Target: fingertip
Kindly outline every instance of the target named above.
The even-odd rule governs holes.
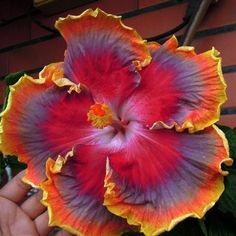
[[[47,211],[45,212],[36,218],[34,221],[36,228],[40,236],[44,236],[48,235],[48,234],[52,229],[52,227],[49,227],[48,224],[49,220],[48,216],[48,212]]]

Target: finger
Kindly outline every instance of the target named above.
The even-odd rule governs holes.
[[[34,194],[21,204],[21,208],[31,219],[35,219],[35,218],[43,213],[46,209],[46,207],[42,205],[40,201],[42,198],[42,191],[40,191]]]
[[[48,224],[49,219],[48,217],[48,213],[47,211],[45,212],[36,218],[34,221],[36,228],[40,236],[44,236],[48,235],[48,234],[52,229],[52,227],[49,227]]]
[[[17,203],[23,200],[28,191],[30,190],[31,186],[27,184],[26,184],[22,181],[22,177],[25,175],[25,171],[23,171],[18,174],[0,190],[0,196],[8,199],[9,200],[14,202]]]

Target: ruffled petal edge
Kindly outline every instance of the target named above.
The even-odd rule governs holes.
[[[127,31],[132,31],[135,37],[143,43],[138,46],[142,48],[143,54],[142,60],[134,61],[134,65],[138,63],[138,70],[146,66],[150,63],[151,59],[151,57],[148,49],[146,46],[146,40],[143,40],[136,30],[132,28],[125,25],[121,20],[121,16],[117,16],[112,14],[109,14],[103,11],[99,8],[97,8],[94,10],[90,8],[85,11],[81,14],[77,16],[73,15],[69,15],[65,18],[61,17],[57,20],[55,24],[55,28],[57,28],[63,36],[67,42],[71,36],[72,35],[67,35],[67,37],[63,31],[63,28],[64,24],[75,21],[79,21],[83,18],[87,16],[90,16],[95,18],[100,17],[106,17],[112,19],[112,21],[117,22],[119,26],[120,24],[121,29],[123,29]]]

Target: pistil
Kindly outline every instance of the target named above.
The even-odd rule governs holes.
[[[103,128],[112,124],[113,120],[113,117],[112,112],[109,106],[103,103],[95,103],[95,104],[91,106],[89,111],[87,114],[88,121],[90,121],[93,127],[94,126],[96,128]]]

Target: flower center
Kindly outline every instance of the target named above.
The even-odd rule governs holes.
[[[99,103],[95,103],[95,104],[91,106],[89,111],[87,114],[88,121],[90,121],[92,125],[93,126],[97,128],[103,128],[107,126],[112,124],[113,117],[112,116],[112,112],[108,105]]]

